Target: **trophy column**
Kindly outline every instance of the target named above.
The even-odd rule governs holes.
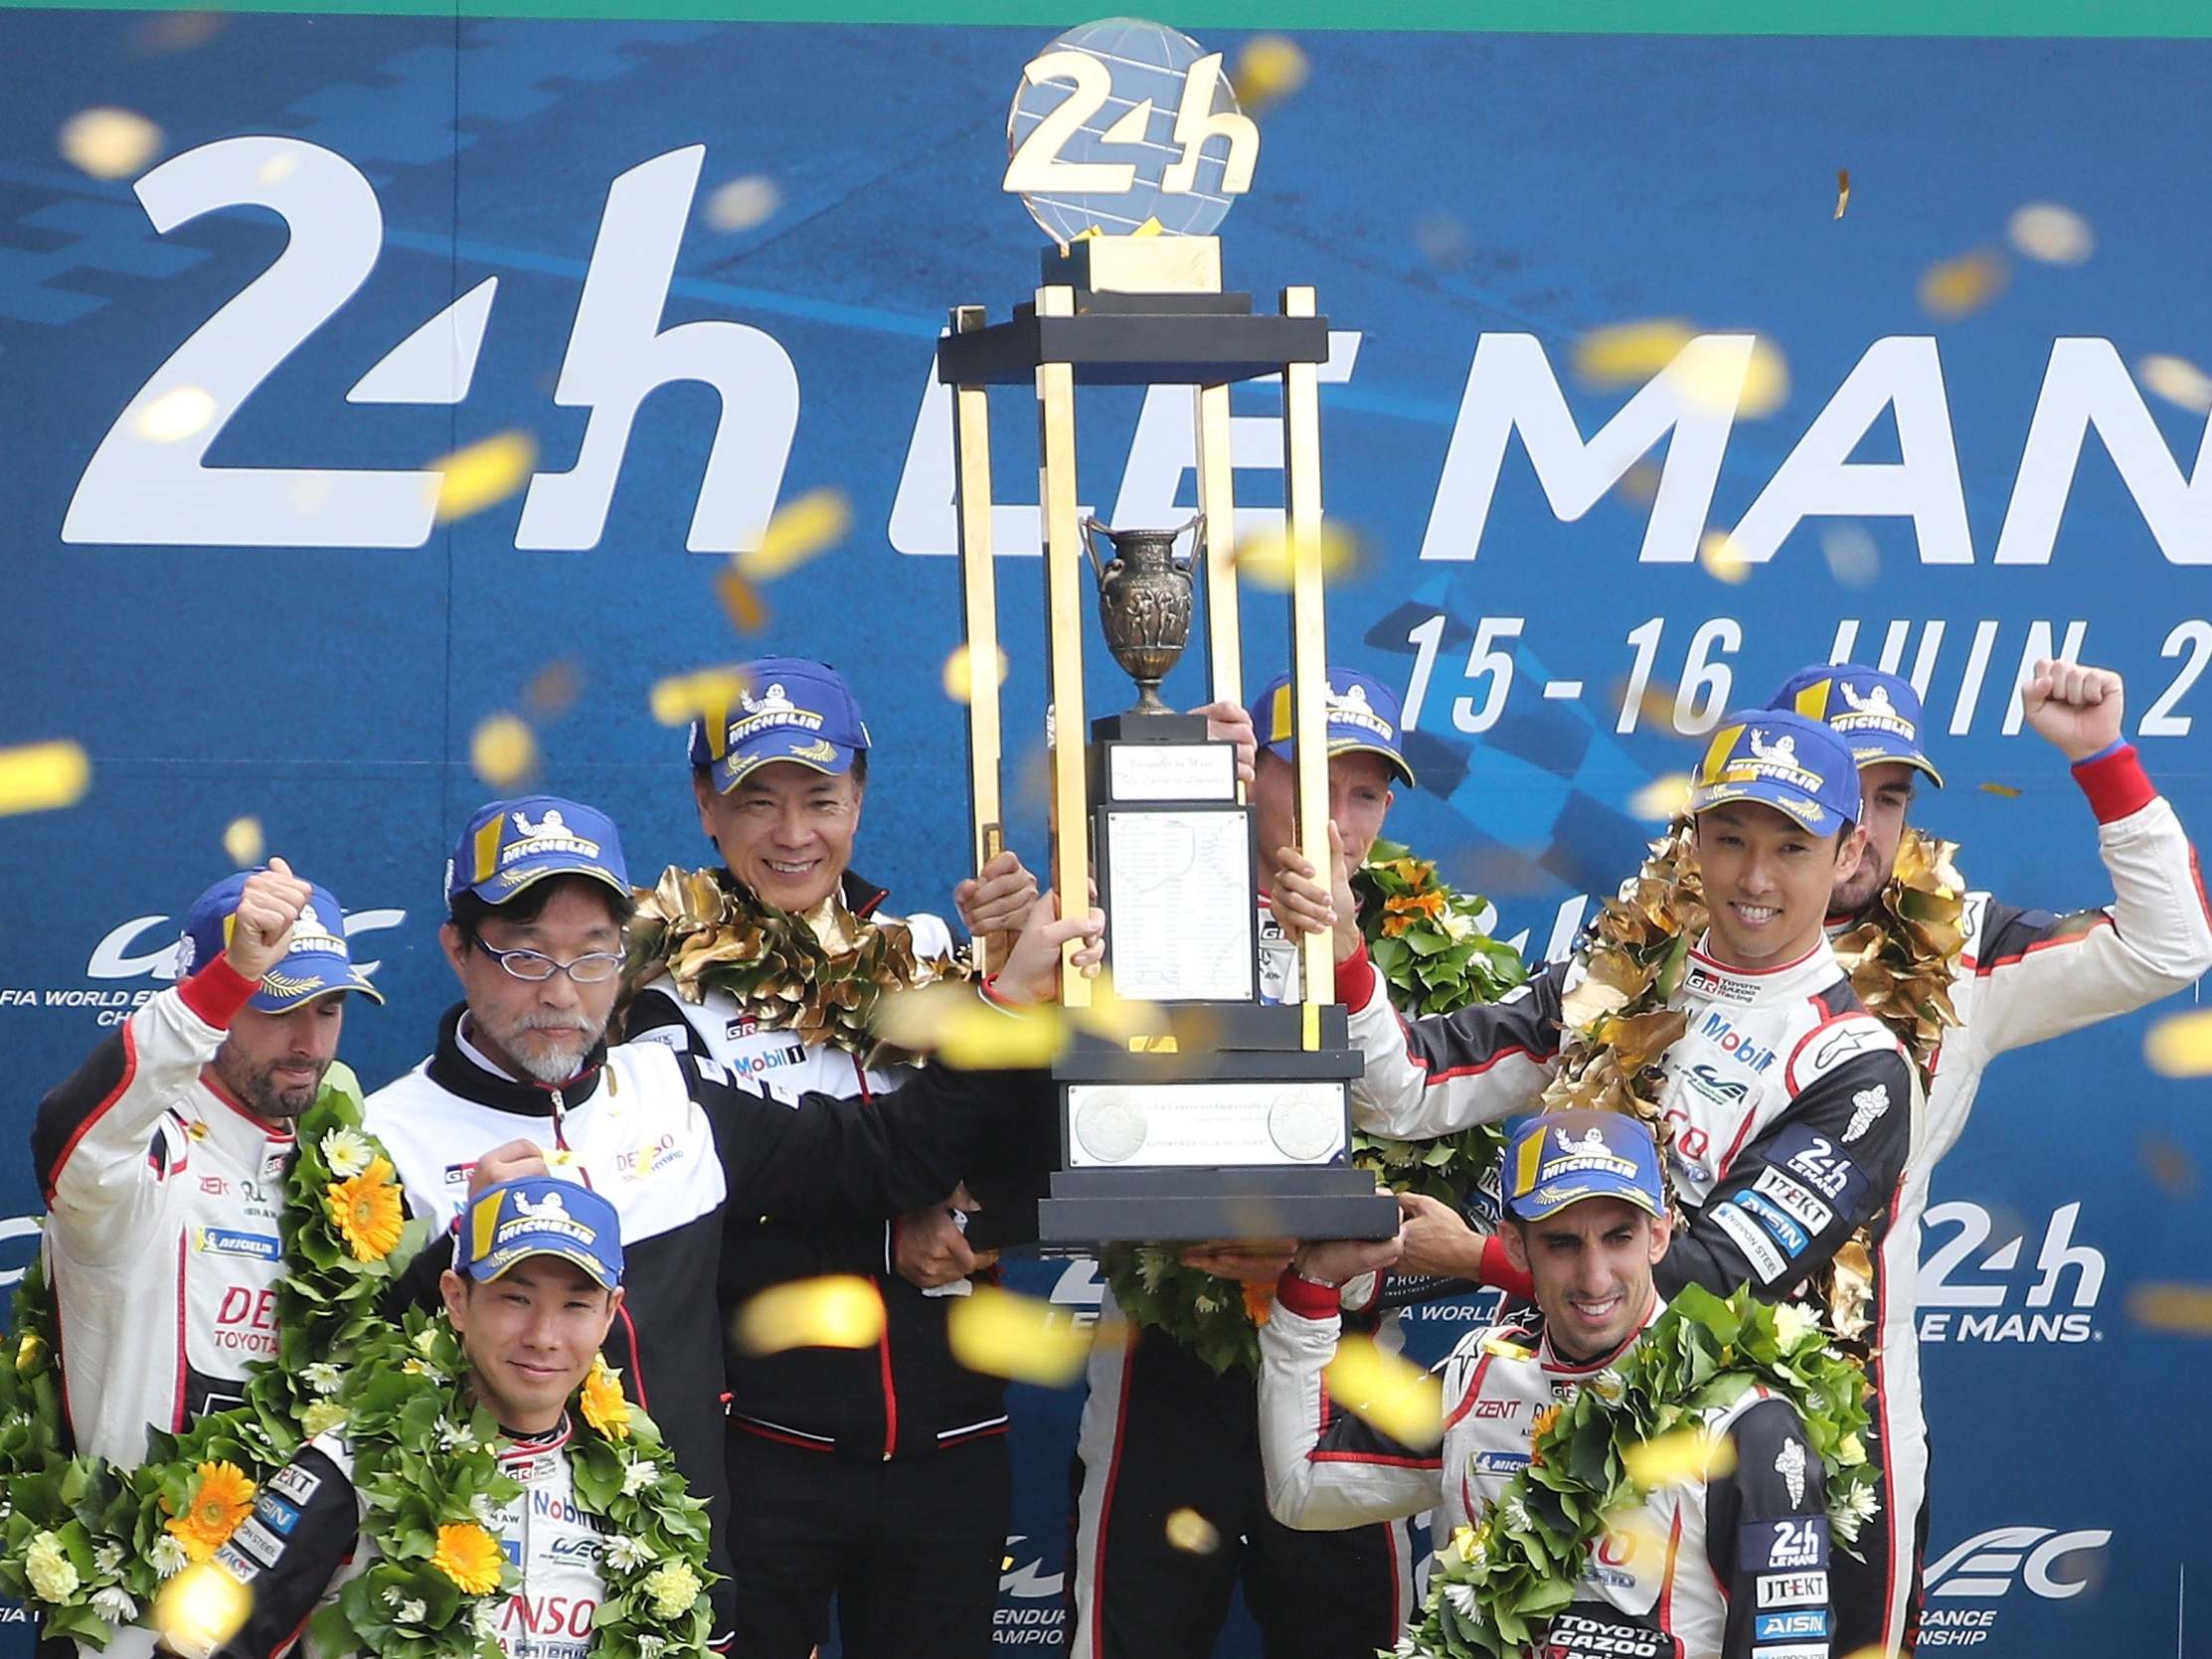
[[[1193,585],[1165,531],[1115,530],[1112,565],[1096,560],[1108,642],[1143,692],[1130,712],[1085,726],[1082,646],[1085,526],[1078,521],[1074,423],[1078,389],[1098,385],[1193,385],[1211,695],[1242,703],[1228,387],[1272,374],[1283,379],[1293,725],[1297,736],[1297,843],[1309,862],[1327,868],[1325,633],[1322,612],[1317,368],[1327,357],[1327,327],[1310,288],[1285,289],[1276,315],[1255,312],[1250,293],[1222,293],[1218,240],[1193,236],[1090,239],[1044,255],[1044,285],[1004,323],[987,324],[979,307],[960,306],[938,350],[938,378],[954,389],[962,590],[971,663],[997,626],[975,612],[995,602],[990,562],[986,388],[1031,383],[1037,399],[1053,732],[1052,876],[1064,915],[1085,909],[1094,866],[1107,915],[1106,959],[1119,994],[1158,1005],[1169,1030],[1119,1041],[1083,1036],[1060,1061],[1063,1165],[1039,1211],[1042,1240],[1067,1246],[1145,1238],[1387,1237],[1397,1229],[1397,1205],[1350,1163],[1349,1083],[1362,1064],[1349,1047],[1326,934],[1304,941],[1301,1001],[1274,1006],[1257,1001],[1257,854],[1228,745],[1208,741],[1203,720],[1161,712],[1152,690],[1188,636]],[[999,700],[993,662],[970,673],[970,747],[979,854],[997,832]],[[1071,973],[1063,1000],[1077,1011],[1091,1003],[1091,984]]]

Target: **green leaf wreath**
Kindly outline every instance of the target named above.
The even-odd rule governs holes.
[[[1456,892],[1440,878],[1433,862],[1414,858],[1404,845],[1378,840],[1353,879],[1368,946],[1394,1006],[1409,1014],[1433,1014],[1495,1000],[1526,980],[1526,969],[1512,948],[1488,936],[1481,924],[1490,908],[1481,897]],[[1259,1362],[1257,1330],[1270,1304],[1270,1286],[1246,1285],[1181,1263],[1179,1243],[1108,1245],[1100,1262],[1123,1316],[1134,1324],[1163,1329],[1219,1374],[1235,1367],[1257,1374]],[[1497,1125],[1482,1125],[1432,1140],[1410,1141],[1353,1132],[1353,1160],[1395,1191],[1416,1191],[1456,1206],[1494,1166],[1503,1146]]]
[[[1756,1386],[1791,1401],[1808,1444],[1826,1469],[1825,1503],[1836,1542],[1855,1556],[1858,1533],[1876,1511],[1877,1473],[1867,1460],[1863,1439],[1869,1420],[1862,1370],[1828,1342],[1812,1313],[1795,1304],[1767,1305],[1743,1288],[1725,1300],[1693,1284],[1678,1291],[1665,1311],[1628,1355],[1583,1385],[1562,1406],[1540,1412],[1531,1439],[1531,1462],[1505,1485],[1498,1502],[1437,1554],[1422,1616],[1395,1650],[1395,1659],[1505,1659],[1540,1644],[1548,1618],[1571,1601],[1589,1550],[1647,1495],[1631,1471],[1639,1449],[1669,1433],[1697,1429]]]

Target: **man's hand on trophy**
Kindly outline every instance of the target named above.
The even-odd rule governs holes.
[[[1479,1279],[1483,1239],[1469,1228],[1461,1215],[1450,1206],[1425,1195],[1405,1193],[1397,1195],[1402,1214],[1402,1238],[1404,1244],[1401,1266],[1409,1273],[1450,1278]]]
[[[1086,917],[1064,920],[1057,916],[1057,895],[1047,890],[1031,904],[1020,935],[990,986],[1000,1001],[1023,1004],[1053,1000],[1059,995],[1062,944],[1077,939],[1087,941],[1071,960],[1087,977],[1095,972],[1104,955],[1104,912],[1094,905]]]
[[[1279,872],[1270,899],[1276,916],[1286,929],[1299,935],[1329,929],[1333,935],[1333,956],[1339,964],[1350,959],[1361,944],[1357,901],[1351,889],[1348,863],[1339,830],[1332,821],[1329,827],[1330,851],[1330,883],[1325,889],[1316,878],[1313,867],[1289,846],[1277,851]]]
[[[1292,1263],[1293,1270],[1301,1277],[1317,1283],[1341,1286],[1368,1273],[1384,1271],[1400,1261],[1404,1247],[1404,1232],[1383,1241],[1335,1241],[1309,1242],[1299,1245]]]
[[[1208,722],[1207,736],[1210,741],[1227,741],[1235,744],[1237,752],[1236,763],[1239,780],[1249,786],[1256,778],[1256,735],[1249,711],[1237,704],[1226,701],[1216,701],[1191,710],[1191,714],[1205,717]]]
[[[1189,1244],[1178,1255],[1182,1265],[1240,1282],[1272,1284],[1291,1261],[1297,1245],[1294,1240],[1219,1240]]]
[[[2021,689],[2021,708],[2029,728],[2061,750],[2071,764],[2109,747],[2123,739],[2124,681],[2113,671],[2062,661],[2040,659],[2031,678]]]
[[[1017,854],[1006,848],[984,864],[978,876],[961,881],[953,891],[954,906],[966,931],[975,939],[1021,927],[1039,892],[1037,878],[1023,866]]]

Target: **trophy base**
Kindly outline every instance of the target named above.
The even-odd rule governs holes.
[[[1107,1243],[1231,1239],[1387,1239],[1398,1233],[1400,1213],[1396,1198],[1377,1194],[1372,1174],[1354,1167],[1321,1168],[1174,1168],[1060,1171],[1051,1178],[1051,1195],[1038,1202],[1038,1240],[1046,1254],[1087,1253],[1092,1245]]]

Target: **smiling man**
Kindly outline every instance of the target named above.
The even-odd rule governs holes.
[[[1538,1315],[1467,1333],[1441,1366],[1446,1426],[1441,1450],[1415,1451],[1333,1408],[1323,1376],[1339,1344],[1339,1285],[1394,1260],[1397,1242],[1307,1244],[1278,1283],[1276,1314],[1261,1330],[1260,1415],[1269,1504],[1284,1525],[1329,1530],[1432,1511],[1440,1556],[1461,1526],[1482,1524],[1526,1466],[1540,1415],[1622,1360],[1663,1308],[1656,1280],[1672,1240],[1656,1145],[1640,1121],[1615,1112],[1563,1109],[1519,1125],[1506,1150],[1500,1247],[1529,1279]],[[1700,1426],[1731,1454],[1710,1459],[1716,1475],[1656,1488],[1634,1509],[1616,1516],[1536,1649],[1550,1659],[1604,1659],[1664,1653],[1683,1659],[1822,1659],[1829,1653],[1828,1531],[1822,1469],[1790,1402],[1753,1385],[1728,1405],[1699,1411]],[[1787,1537],[1797,1563],[1778,1572],[1773,1542]]]
[[[1892,1221],[1920,1106],[1917,1076],[1898,1041],[1862,1007],[1823,929],[1831,891],[1864,856],[1857,766],[1848,746],[1825,725],[1789,711],[1731,714],[1713,736],[1693,776],[1690,807],[1708,916],[1705,935],[1691,941],[1666,1008],[1682,1015],[1683,1032],[1658,1059],[1668,1168],[1686,1221],[1655,1273],[1662,1295],[1693,1282],[1724,1296],[1748,1281],[1763,1299],[1783,1300],[1815,1277],[1864,1228],[1873,1309],[1916,1271],[1914,1231]],[[1367,1073],[1353,1087],[1354,1121],[1371,1132],[1407,1138],[1439,1136],[1531,1109],[1560,1071],[1569,1007],[1584,1024],[1612,993],[1586,984],[1585,956],[1552,965],[1502,1002],[1402,1023],[1389,1008],[1356,925],[1334,921],[1340,987]],[[1317,927],[1354,912],[1340,860],[1333,899],[1308,878],[1286,871],[1277,909],[1291,924]],[[1919,1417],[1918,1370],[1910,1347],[1868,1362],[1880,1410]],[[1526,1292],[1527,1278],[1504,1245],[1464,1234],[1457,1275]],[[1889,1491],[1880,1487],[1881,1520],[1866,1535],[1885,1575],[1910,1565],[1910,1543],[1888,1530]]]

